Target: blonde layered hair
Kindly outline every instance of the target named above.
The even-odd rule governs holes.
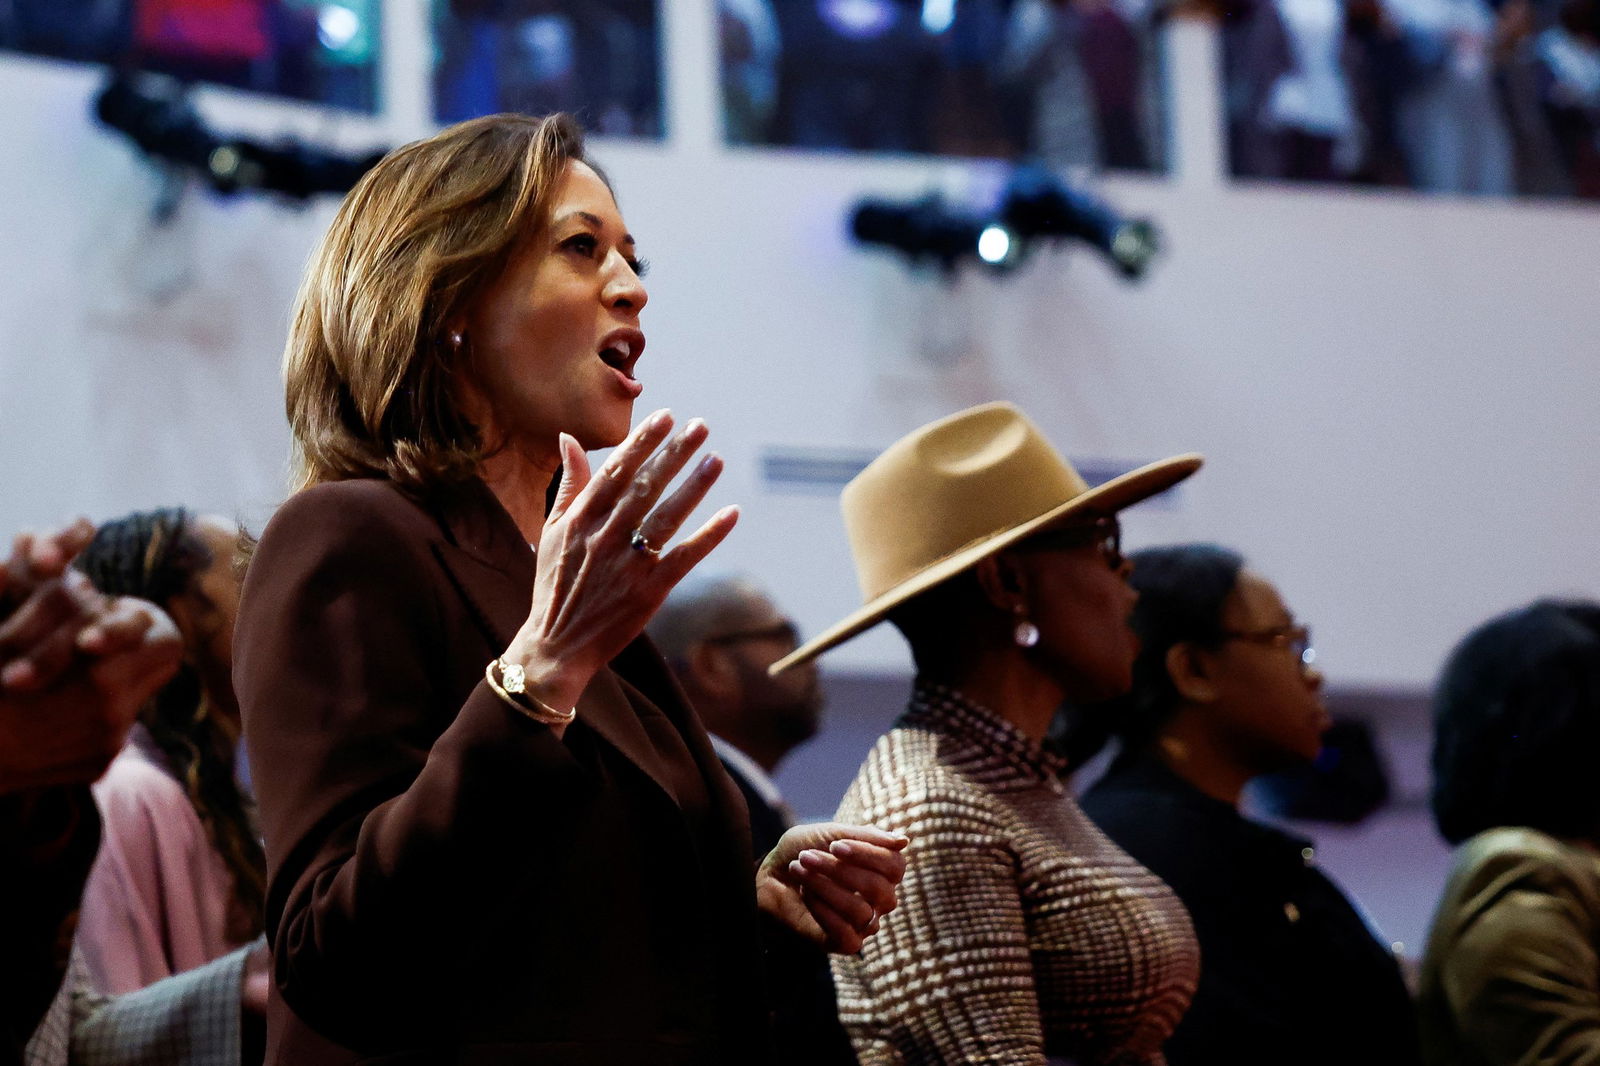
[[[450,342],[479,296],[500,274],[518,245],[546,223],[551,193],[569,161],[584,161],[582,132],[568,115],[539,118],[504,113],[463,122],[392,152],[362,178],[345,200],[309,264],[297,298],[284,359],[287,413],[294,439],[292,491],[330,480],[382,477],[419,492],[474,477],[486,447],[481,432],[463,413],[459,388],[471,369],[468,345]]]

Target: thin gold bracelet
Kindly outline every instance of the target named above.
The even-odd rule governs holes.
[[[576,707],[564,712],[558,711],[539,700],[525,689],[521,667],[516,664],[507,664],[503,659],[497,658],[489,663],[485,672],[485,681],[497,697],[526,716],[539,723],[554,726],[570,724],[576,718]],[[497,674],[505,676],[505,682]]]

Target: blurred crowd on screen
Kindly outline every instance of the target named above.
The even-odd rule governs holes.
[[[657,137],[662,134],[658,9],[656,0],[435,0],[435,119],[444,123],[504,111],[536,114],[565,110],[578,116],[589,130],[607,135]]]
[[[1216,0],[1222,9],[1223,89],[1231,173],[1237,177],[1335,182],[1442,193],[1600,199],[1600,0]],[[1053,167],[1163,171],[1166,167],[1166,75],[1158,32],[1170,0],[715,0],[723,125],[729,143],[825,150],[1040,159]],[[378,0],[11,0],[0,4],[0,48],[143,69],[366,111],[377,107]],[[654,0],[432,0],[435,119],[446,123],[500,111],[571,111],[597,134],[662,137],[661,5]]]
[[[376,111],[376,64],[379,41],[379,0],[8,0],[0,5],[0,47],[54,57],[157,71],[193,81],[203,81],[362,111]]]
[[[1461,194],[1600,197],[1600,4],[1593,0],[1254,0],[1232,7],[1224,21],[1224,76],[1232,170],[1235,176],[1346,182]]]
[[[1037,156],[1057,166],[1161,170],[1165,155],[1160,58],[1152,18],[1157,6],[1148,0],[967,0],[939,3],[916,0],[718,0],[725,125],[730,142],[823,149],[1004,157]]]

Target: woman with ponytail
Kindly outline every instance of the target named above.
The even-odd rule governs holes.
[[[250,799],[236,778],[240,716],[231,681],[233,630],[238,608],[239,580],[234,560],[240,534],[237,525],[216,516],[195,516],[179,508],[135,513],[103,525],[76,563],[103,593],[141,597],[162,606],[175,620],[184,644],[184,665],[143,710],[127,744],[93,791],[104,818],[103,843],[84,893],[77,938],[93,987],[106,994],[124,993],[206,963],[251,941],[263,931],[265,862]]]

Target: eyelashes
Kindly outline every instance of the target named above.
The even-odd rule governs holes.
[[[561,242],[561,247],[567,249],[575,251],[586,256],[592,256],[598,247],[598,240],[590,233],[578,233],[567,238]]]
[[[588,258],[595,256],[599,247],[599,240],[591,233],[578,233],[562,241],[560,247],[571,250]],[[642,279],[650,271],[650,261],[640,258],[631,257],[624,259],[636,276]]]

